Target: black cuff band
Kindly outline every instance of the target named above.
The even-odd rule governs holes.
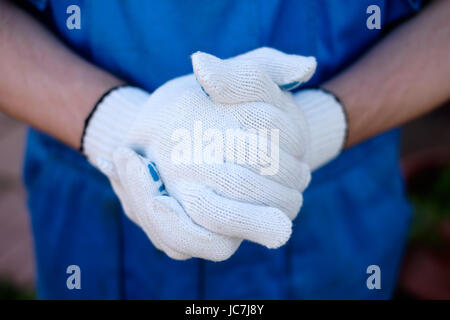
[[[130,87],[130,85],[118,85],[120,86],[113,87],[105,92],[96,103],[93,108],[88,115],[85,120],[84,123],[83,131],[81,136],[80,145],[79,151],[83,154],[84,150],[84,139],[88,125],[93,115],[97,109],[100,104],[109,94],[118,89],[126,87]]]

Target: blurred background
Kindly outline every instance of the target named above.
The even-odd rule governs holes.
[[[450,105],[447,104],[429,115],[408,124],[403,128],[401,162],[408,189],[408,194],[415,211],[408,245],[399,277],[395,299],[450,299]],[[0,113],[0,149],[2,153],[0,160],[0,299],[35,299],[34,280],[34,268],[33,247],[26,204],[26,195],[22,184],[21,171],[26,131],[26,126]]]

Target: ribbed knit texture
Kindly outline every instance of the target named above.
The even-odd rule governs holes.
[[[198,52],[192,55],[193,70],[200,84],[216,103],[235,104],[256,101],[282,106],[284,101],[277,92],[281,92],[278,87],[287,87],[291,90],[310,79],[316,69],[316,61],[314,57],[307,57],[296,55],[288,55],[272,48],[263,47],[230,59],[222,60],[206,53]]]
[[[238,248],[242,240],[238,238],[231,238],[208,230],[192,221],[178,200],[170,196],[163,196],[159,191],[160,183],[152,183],[153,179],[148,168],[149,164],[148,160],[138,155],[130,148],[119,147],[114,153],[114,162],[117,169],[118,179],[111,180],[114,189],[121,201],[125,211],[132,221],[141,227],[155,246],[166,253],[169,257],[179,260],[183,260],[193,257],[197,257],[215,261],[222,261],[228,259]]]
[[[296,94],[294,100],[291,93],[281,90],[283,88],[292,89],[311,78],[316,68],[316,62],[314,58],[295,55],[287,55],[277,50],[269,48],[261,48],[231,59],[223,60],[206,53],[198,52],[192,56],[194,72],[199,82],[207,94],[216,102],[236,104],[254,101],[264,102],[277,107],[294,122],[297,126],[282,125],[284,134],[290,137],[288,147],[294,155],[306,161],[313,171],[335,157],[341,149],[345,137],[346,123],[345,116],[341,106],[332,95],[320,90],[302,90]],[[261,115],[254,113],[255,119],[259,119]]]
[[[85,151],[90,161],[110,177],[111,182],[128,216],[144,230],[155,245],[174,259],[185,259],[191,257],[199,257],[215,261],[227,259],[238,247],[243,238],[275,249],[284,244],[291,235],[291,219],[295,218],[302,203],[301,192],[310,181],[309,168],[297,159],[302,149],[289,147],[299,142],[294,123],[282,110],[268,104],[259,102],[244,104],[232,108],[228,105],[215,103],[203,93],[194,76],[190,75],[169,82],[157,90],[147,100],[147,95],[139,90],[119,90],[106,97],[93,115],[85,135]],[[280,139],[275,146],[280,148],[279,155],[280,169],[272,175],[262,176],[259,171],[266,165],[257,154],[253,154],[258,162],[241,164],[233,162],[210,164],[203,162],[174,163],[173,151],[179,141],[173,139],[173,134],[179,129],[187,129],[193,139],[196,132],[195,124],[199,120],[204,130],[216,129],[225,135],[227,129],[235,129],[245,134],[251,129],[280,129]],[[148,166],[151,161],[155,162],[161,178],[156,183],[149,174]],[[244,149],[236,151],[235,156],[247,161],[249,156]],[[161,196],[159,191],[163,181],[170,197]],[[124,152],[122,146],[128,146],[140,150],[144,157],[138,156],[131,148]],[[203,154],[192,145],[192,154]],[[262,141],[268,147],[269,141]]]
[[[144,104],[149,99],[149,94],[141,89],[133,87],[121,87],[109,93],[97,107],[97,109],[93,115],[87,128],[84,139],[84,151],[90,162],[104,172],[110,172],[112,163],[112,152],[119,146],[123,145],[123,140],[132,123]]]
[[[146,157],[156,162],[161,177],[169,194],[178,200],[193,221],[209,230],[234,238],[244,235],[246,239],[259,243],[271,248],[279,247],[289,239],[291,231],[291,219],[295,218],[302,203],[302,197],[300,191],[304,189],[310,180],[309,168],[297,158],[289,146],[295,144],[290,139],[296,139],[294,122],[277,108],[265,103],[251,103],[234,106],[215,103],[203,93],[193,74],[169,82],[154,92],[144,107],[149,112],[142,112],[127,136],[126,144],[133,144],[144,152]],[[220,134],[218,142],[222,144],[225,150],[229,141],[225,141],[227,130],[232,129],[244,135],[253,135],[247,131],[253,128],[271,129],[275,122],[280,132],[280,143],[276,142],[274,147],[279,148],[279,169],[271,175],[261,175],[261,170],[267,165],[259,154],[248,145],[249,141],[243,141],[243,148],[233,148],[235,158],[231,160],[220,154],[220,162],[207,162],[212,159],[204,147],[208,144],[203,135],[211,128]],[[187,154],[187,162],[175,157],[182,138],[188,138],[186,148],[181,150]],[[200,138],[200,145],[194,141],[197,134]],[[268,146],[270,142],[261,137],[264,145]],[[182,131],[182,137],[175,134]],[[254,156],[255,162],[249,160]],[[240,164],[237,159],[244,160]]]
[[[312,171],[325,164],[337,156],[342,149],[344,142],[346,130],[346,121],[344,112],[339,102],[330,94],[318,89],[312,89],[310,90],[303,90],[293,96],[296,103],[304,113],[306,119],[308,124],[310,135],[310,150],[306,155],[306,161],[310,166]]]
[[[320,164],[337,152],[334,144],[321,136],[334,138],[334,121],[339,122],[339,106],[322,94],[306,94],[295,98],[286,91],[309,79],[313,74],[316,64],[315,59],[284,54],[273,49],[263,48],[229,60],[221,60],[209,55],[198,53],[193,56],[194,74],[174,79],[157,89],[151,96],[138,88],[120,88],[110,93],[99,105],[86,129],[85,150],[89,160],[109,177],[127,215],[144,230],[155,246],[174,259],[197,257],[215,261],[225,260],[233,254],[244,238],[270,248],[278,248],[290,238],[293,221],[302,205],[302,193],[311,180],[310,165]],[[239,142],[229,138],[230,132]]]

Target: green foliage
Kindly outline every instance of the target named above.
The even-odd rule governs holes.
[[[35,299],[35,294],[32,290],[18,287],[9,281],[4,279],[0,279],[0,300],[31,300]]]
[[[411,240],[420,242],[435,246],[441,246],[443,240],[438,227],[445,221],[450,222],[450,165],[449,167],[428,170],[418,175],[409,186],[409,196],[415,209],[415,213],[412,226]]]

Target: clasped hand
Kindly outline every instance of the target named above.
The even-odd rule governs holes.
[[[115,118],[123,122],[115,132],[114,147],[99,151],[96,135],[102,128],[103,119],[113,109],[107,101],[100,105],[88,128],[86,136],[86,153],[89,160],[107,175],[129,218],[142,228],[155,246],[172,258],[180,260],[196,257],[216,261],[226,260],[235,252],[244,239],[272,248],[278,248],[287,242],[292,233],[292,223],[302,204],[302,193],[310,181],[310,169],[304,160],[308,147],[308,133],[305,117],[294,101],[289,90],[308,80],[314,72],[316,63],[314,58],[286,54],[270,48],[262,48],[227,60],[221,60],[211,55],[199,52],[192,56],[194,74],[172,79],[148,96],[143,92],[116,92],[114,99],[128,105],[132,100],[135,107],[119,111],[125,114]]]

